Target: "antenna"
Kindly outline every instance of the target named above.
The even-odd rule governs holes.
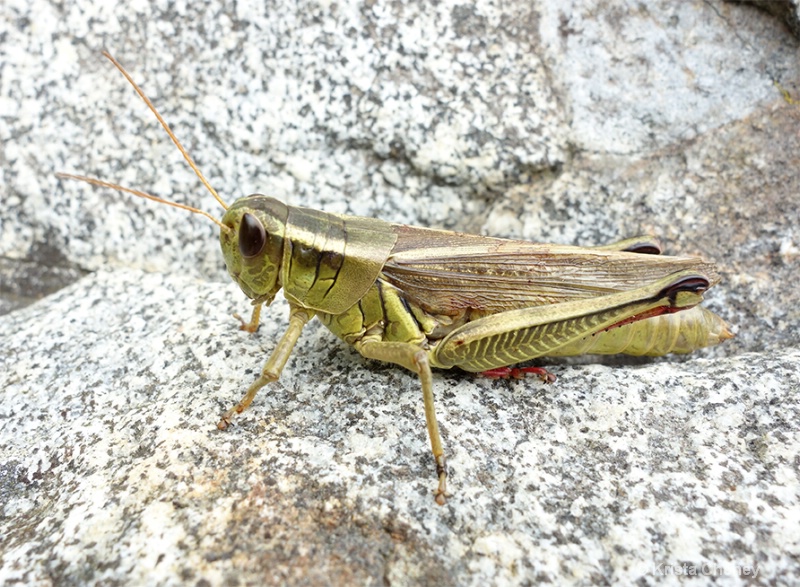
[[[140,191],[90,177],[57,172],[56,176],[63,179],[71,179],[85,182],[95,186],[104,187],[128,193],[163,204],[182,209],[205,216],[220,227],[224,232],[229,232],[231,229],[208,213],[202,210],[183,204],[169,201],[159,197]]]
[[[145,102],[180,151],[187,162],[201,181],[223,208],[227,211],[228,207],[215,190],[210,184],[172,131],[169,126],[143,91],[119,62],[112,56],[107,51],[103,51],[103,55],[110,60],[119,71],[123,74],[139,95]],[[160,199],[150,196],[142,196],[158,201]],[[124,190],[121,191],[129,191],[129,193],[134,193],[134,191]],[[110,183],[104,187],[111,187]],[[100,185],[99,182],[94,185]],[[162,203],[167,201],[161,200]]]

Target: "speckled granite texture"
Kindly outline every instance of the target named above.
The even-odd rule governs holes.
[[[0,7],[0,194],[0,584],[314,585],[681,584],[793,584],[800,582],[800,298],[798,293],[800,106],[798,43],[783,20],[748,4],[705,1],[634,3],[469,2],[211,3],[60,4],[7,0]],[[225,275],[213,225],[201,217],[53,177],[56,171],[77,172],[136,187],[215,212],[219,210],[122,77],[99,54],[111,51],[143,85],[224,199],[261,191],[295,204],[421,225],[572,244],[599,244],[639,233],[657,234],[670,252],[704,255],[718,263],[724,280],[709,293],[708,305],[729,320],[738,336],[720,347],[685,358],[556,362],[557,382],[485,380],[454,371],[435,373],[437,408],[449,459],[453,497],[444,508],[433,503],[434,480],[417,378],[399,368],[364,360],[314,322],[305,333],[282,376],[227,433],[216,430],[217,416],[240,398],[287,324],[287,305],[276,300],[255,336],[240,332],[230,314],[247,311],[247,301]]]

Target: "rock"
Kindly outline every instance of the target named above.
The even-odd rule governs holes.
[[[798,106],[796,41],[774,17],[743,3],[669,2],[614,8],[595,3],[418,4],[355,3],[253,6],[238,3],[136,4],[113,13],[101,4],[57,5],[36,2],[7,5],[0,98],[4,193],[0,222],[0,477],[0,583],[353,584],[657,583],[663,575],[729,576],[728,582],[792,582],[797,572],[800,322],[798,295]],[[558,381],[490,381],[452,370],[434,373],[437,409],[451,471],[449,503],[439,508],[431,497],[435,483],[417,378],[399,367],[366,361],[315,322],[306,329],[280,381],[264,391],[227,432],[216,430],[218,416],[242,396],[287,324],[287,305],[277,299],[254,336],[238,330],[230,315],[247,309],[247,300],[224,273],[213,224],[202,217],[54,177],[57,170],[100,177],[218,213],[218,209],[122,77],[100,56],[108,48],[142,85],[227,203],[252,191],[267,193],[295,205],[509,237],[588,245],[643,233],[656,234],[670,253],[703,255],[718,262],[723,279],[708,295],[708,305],[732,323],[737,338],[686,358],[552,362]]]

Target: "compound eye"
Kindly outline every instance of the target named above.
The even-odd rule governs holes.
[[[258,219],[249,213],[245,213],[242,218],[239,231],[239,249],[242,256],[247,259],[255,257],[261,252],[266,244],[267,238],[266,230]]]

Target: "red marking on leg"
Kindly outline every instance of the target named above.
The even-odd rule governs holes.
[[[509,367],[501,367],[499,368],[491,369],[479,373],[479,375],[487,378],[494,379],[506,379],[511,377],[511,373],[512,369]]]
[[[544,383],[551,383],[556,380],[556,376],[544,368],[536,367],[523,367],[519,368],[515,367],[500,367],[478,373],[482,376],[493,379],[524,379],[528,374],[537,375]]]

